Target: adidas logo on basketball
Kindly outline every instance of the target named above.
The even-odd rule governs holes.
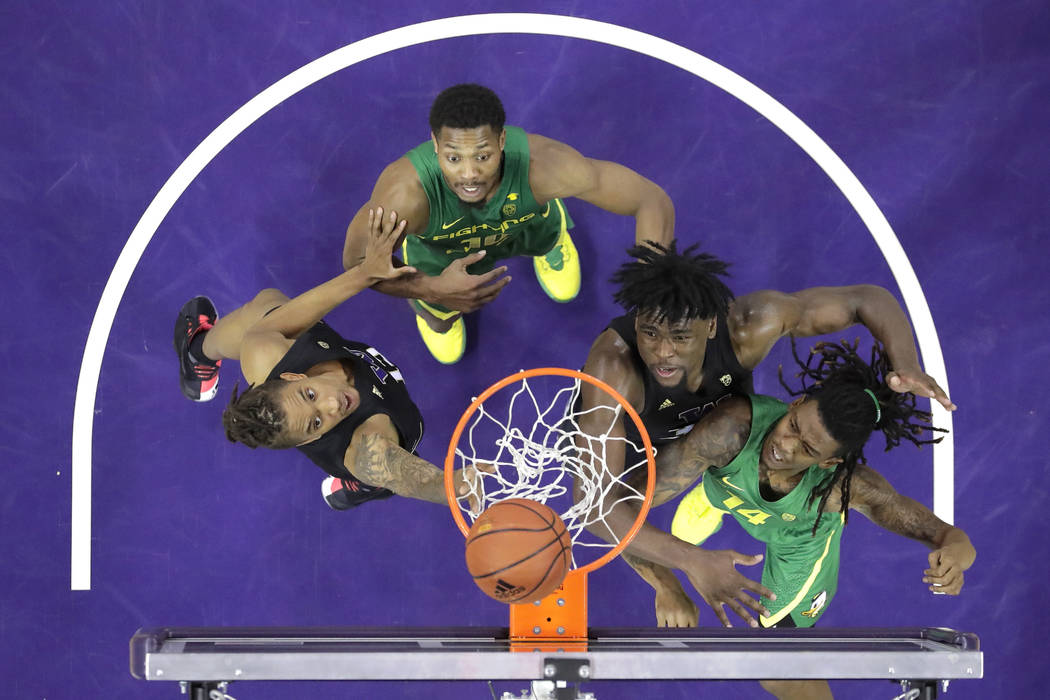
[[[499,599],[517,598],[524,593],[525,588],[521,586],[517,586],[502,579],[498,579],[494,592],[495,596]]]

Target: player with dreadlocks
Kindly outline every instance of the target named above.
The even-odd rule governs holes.
[[[948,410],[956,408],[935,381],[921,370],[911,328],[901,306],[887,290],[871,285],[808,288],[791,294],[767,289],[735,298],[724,282],[728,264],[693,247],[679,253],[674,242],[667,247],[653,242],[628,250],[633,260],[622,265],[611,280],[617,285],[615,298],[628,314],[612,320],[593,344],[583,370],[612,386],[639,412],[651,440],[662,451],[685,435],[720,403],[752,392],[751,373],[781,338],[822,335],[862,323],[885,348],[891,368],[886,377],[891,392],[910,392],[936,400]],[[623,557],[656,591],[657,624],[669,626],[696,626],[699,612],[667,567],[681,569],[726,626],[726,604],[753,626],[758,624],[747,608],[762,614],[766,609],[743,589],[768,597],[772,592],[737,572],[735,564],[754,565],[762,558],[728,550],[712,552],[688,546],[656,528],[644,525]],[[693,467],[662,458],[658,463],[654,507],[684,492],[700,475]],[[606,393],[585,385],[582,390],[582,430],[597,435],[616,405]],[[607,538],[625,533],[638,513],[626,504],[614,509],[606,520],[611,531],[594,533]],[[605,445],[607,466],[615,473],[624,467],[623,442],[612,440]],[[613,432],[639,443],[632,423],[619,417]],[[714,524],[722,522],[720,510]]]
[[[780,380],[796,399],[789,405],[768,396],[734,397],[722,403],[686,437],[668,447],[660,457],[704,476],[701,484],[685,498],[678,509],[695,515],[698,499],[721,516],[726,510],[753,537],[767,544],[762,582],[770,592],[763,601],[770,614],[760,619],[764,627],[810,627],[826,612],[837,590],[840,539],[849,508],[860,511],[880,527],[926,544],[931,550],[923,580],[934,593],[957,595],[964,584],[963,572],[971,567],[977,554],[965,532],[940,520],[927,507],[899,493],[865,461],[864,447],[874,430],[883,432],[887,452],[905,440],[918,446],[941,440],[930,436],[930,413],[916,408],[914,395],[893,392],[885,380],[891,368],[879,343],[875,343],[869,365],[856,353],[857,343],[821,343],[804,362],[794,355],[801,369],[802,387],[793,389]],[[778,698],[832,698],[826,681],[763,681],[763,687]],[[699,544],[713,532],[692,532],[677,516],[671,532],[693,544]],[[676,580],[670,595],[686,595]]]

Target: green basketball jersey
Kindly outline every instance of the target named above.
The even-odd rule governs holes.
[[[573,225],[557,199],[539,206],[529,186],[529,151],[527,134],[520,128],[507,125],[500,185],[489,201],[477,208],[464,204],[446,184],[431,141],[425,142],[405,154],[416,170],[429,202],[430,214],[426,229],[417,236],[407,236],[405,243],[405,261],[428,275],[437,275],[452,261],[483,249],[487,251],[485,258],[470,268],[471,273],[480,274],[493,268],[496,260],[519,255],[535,256],[545,254],[554,246],[561,229],[563,214],[568,229]]]
[[[839,548],[843,519],[840,514],[827,513],[821,519],[815,535],[811,533],[818,514],[816,502],[806,506],[812,489],[831,476],[831,472],[814,465],[807,470],[797,486],[777,500],[769,501],[762,497],[759,487],[759,461],[763,442],[776,423],[787,411],[787,405],[771,397],[752,395],[752,426],[746,445],[726,467],[707,469],[702,482],[705,494],[712,505],[731,513],[751,536],[767,544],[762,583],[777,593],[777,601],[762,600],[773,616],[761,620],[764,625],[774,624],[790,613],[798,626],[810,626],[831,600],[837,587]]]

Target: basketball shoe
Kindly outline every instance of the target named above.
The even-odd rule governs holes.
[[[197,335],[212,328],[217,318],[217,312],[211,300],[203,296],[197,296],[187,302],[180,311],[175,323],[174,336],[174,347],[180,363],[180,386],[183,393],[190,400],[200,402],[211,400],[216,394],[221,360],[213,361],[205,357],[197,358],[190,352],[190,346]]]
[[[552,249],[544,256],[533,257],[535,274],[541,286],[548,296],[556,302],[565,303],[574,299],[580,290],[581,282],[581,275],[577,251],[567,230],[563,230]]]
[[[349,509],[371,500],[379,500],[391,497],[394,493],[387,489],[368,485],[355,479],[350,480],[329,476],[322,483],[322,494],[327,505],[334,510],[340,511]]]
[[[423,339],[426,346],[431,353],[440,363],[448,365],[455,364],[464,355],[466,338],[465,325],[462,316],[458,317],[447,332],[441,333],[433,330],[421,316],[417,315],[416,319],[419,332]]]

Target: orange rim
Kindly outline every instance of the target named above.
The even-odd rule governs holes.
[[[545,367],[520,371],[495,383],[479,395],[464,412],[453,433],[445,459],[444,480],[446,495],[453,518],[465,538],[468,534],[469,528],[459,507],[452,480],[455,469],[455,449],[468,422],[482,403],[504,387],[531,377],[549,375],[563,376],[584,381],[603,390],[616,399],[633,421],[642,439],[649,468],[645,496],[637,518],[621,541],[603,556],[572,571],[589,572],[601,567],[620,554],[637,534],[646,520],[655,491],[655,464],[654,453],[650,438],[637,412],[622,395],[606,383],[588,374],[576,370],[554,367]]]

